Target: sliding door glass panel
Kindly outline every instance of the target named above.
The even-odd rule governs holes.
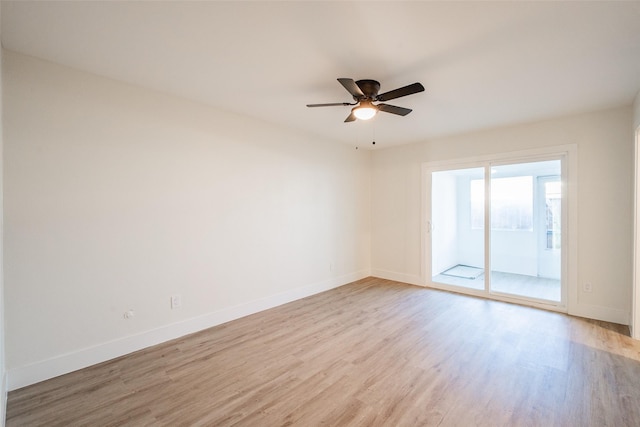
[[[490,285],[491,291],[534,299],[561,302],[561,178],[561,160],[503,165],[491,166],[490,195],[490,260],[491,266]]]
[[[538,241],[538,277],[560,280],[561,276],[561,212],[561,185],[560,176],[556,175],[549,176],[541,176],[537,178],[537,183],[538,219],[539,233],[537,233]]]
[[[431,211],[431,268],[432,282],[481,290],[485,289],[484,278],[484,167],[432,172]]]

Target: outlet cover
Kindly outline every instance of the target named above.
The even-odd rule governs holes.
[[[174,295],[172,296],[171,297],[171,309],[175,309],[180,308],[182,304],[181,295]]]

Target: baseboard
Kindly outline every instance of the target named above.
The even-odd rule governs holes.
[[[376,269],[372,269],[371,274],[372,276],[384,279],[391,280],[414,285],[421,286],[425,286],[424,281],[420,276],[388,271],[384,270]]]
[[[628,310],[617,309],[608,307],[585,304],[578,304],[574,307],[570,307],[568,314],[575,316],[604,321],[625,325],[630,325],[630,314]]]
[[[629,325],[630,330],[630,334],[632,338],[636,340],[640,340],[640,330],[639,332],[638,328],[633,328],[632,324]]]
[[[1,398],[0,407],[0,427],[4,427],[6,422],[7,395],[8,394],[7,385],[7,373],[2,371],[2,381],[0,393],[0,400]]]
[[[252,314],[303,298],[342,286],[346,284],[369,276],[371,272],[363,270],[322,281],[263,298],[220,310],[148,331],[65,354],[49,359],[28,365],[10,369],[7,374],[7,381],[5,390],[14,390],[103,362],[152,346],[234,320]]]

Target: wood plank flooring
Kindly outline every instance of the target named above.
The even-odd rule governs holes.
[[[519,274],[508,273],[496,271],[491,271],[491,291],[505,294],[513,296],[523,296],[527,298],[557,302],[561,302],[561,284],[560,280],[544,278]],[[485,273],[474,279],[449,276],[441,274],[432,277],[434,283],[457,286],[470,289],[481,290],[485,290]]]
[[[8,393],[7,426],[459,426],[640,426],[640,342],[629,339],[627,327],[393,282],[369,278],[92,367]]]

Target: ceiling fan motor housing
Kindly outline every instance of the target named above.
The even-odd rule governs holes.
[[[366,79],[356,81],[356,85],[360,88],[365,97],[364,99],[370,99],[375,100],[376,97],[380,88],[380,84],[378,81]],[[354,96],[354,99],[359,101],[363,99],[358,97]]]

